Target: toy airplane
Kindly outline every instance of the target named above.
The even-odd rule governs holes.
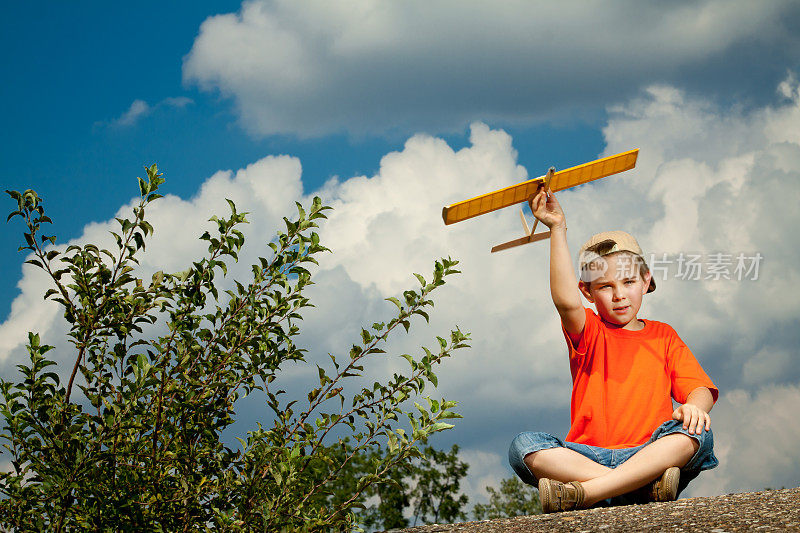
[[[530,201],[542,185],[554,192],[599,179],[634,168],[638,154],[638,149],[636,149],[556,172],[552,166],[546,175],[444,207],[442,211],[443,220],[446,225],[458,222],[518,203]],[[491,251],[492,253],[525,244],[545,239],[550,236],[550,231],[535,234],[538,219],[534,222],[533,230],[529,228],[521,207],[520,214],[525,232],[525,236],[494,246]]]

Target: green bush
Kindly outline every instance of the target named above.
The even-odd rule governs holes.
[[[298,215],[268,244],[272,253],[252,266],[252,278],[227,284],[229,291],[217,288],[218,274],[228,274],[226,261],[237,260],[246,238],[238,228],[247,220],[229,200],[231,214],[226,218],[212,217],[217,230],[199,237],[208,243],[208,253],[179,273],[156,272],[149,281],[138,277],[137,257],[154,229],[145,219],[146,206],[160,197],[156,192],[163,181],[154,164],[140,184],[141,199],[129,219],[117,219],[116,247],[108,251],[91,244],[56,250],[54,236],[41,234],[42,225],[50,222],[35,191],[7,191],[18,205],[8,218],[22,217],[27,228],[22,248],[34,256],[27,262],[45,270],[53,284],[43,297],[62,305],[74,358],[65,387],[53,370],[49,350],[36,333],[29,333],[30,364],[20,366],[22,380],[0,382],[1,439],[11,458],[12,471],[0,473],[0,524],[18,531],[78,529],[172,531],[195,529],[231,529],[332,531],[352,529],[361,492],[376,484],[389,482],[395,470],[421,455],[417,446],[431,434],[451,427],[455,402],[428,398],[426,406],[404,407],[430,383],[438,384],[432,367],[466,344],[467,336],[456,329],[432,351],[425,348],[418,359],[404,353],[410,371],[362,388],[364,362],[383,355],[386,341],[400,326],[407,332],[415,315],[427,319],[431,292],[444,284],[458,262],[446,258],[436,262],[431,282],[416,274],[421,286],[389,300],[398,308],[392,320],[367,326],[346,357],[331,357],[331,368],[317,367],[319,382],[299,403],[277,388],[285,362],[306,363],[306,351],[295,344],[302,310],[311,304],[303,292],[312,282],[307,265],[326,249],[314,231],[327,208],[316,197],[308,211],[297,203]],[[252,429],[232,448],[221,440],[221,433],[234,422],[237,399],[256,393],[264,399],[266,424]],[[380,445],[387,450],[344,495],[334,493],[351,462],[362,460],[368,450]],[[347,398],[343,387],[353,381],[358,392]]]

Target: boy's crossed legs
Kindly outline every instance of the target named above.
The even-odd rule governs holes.
[[[674,433],[661,438],[643,447],[617,468],[611,468],[600,464],[579,453],[568,448],[552,448],[540,450],[527,455],[523,460],[529,469],[538,479],[547,478],[563,482],[580,481],[585,492],[584,506],[588,507],[600,501],[631,492],[659,478],[669,467],[684,467],[699,449],[698,440],[680,433]]]
[[[678,421],[668,421],[655,430],[649,442],[639,447],[613,450],[563,441],[549,434],[528,432],[520,434],[514,440],[509,451],[509,459],[512,467],[520,478],[528,484],[537,485],[538,479],[546,478],[567,483],[578,480],[585,494],[582,507],[587,507],[603,500],[614,498],[611,503],[630,502],[630,496],[614,497],[628,494],[660,478],[668,468],[675,466],[682,469],[679,491],[702,470],[713,468],[719,463],[713,453],[713,433],[705,430],[701,435],[689,434]]]

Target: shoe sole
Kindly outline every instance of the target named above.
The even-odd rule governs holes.
[[[538,484],[539,496],[543,514],[547,514],[557,511],[553,507],[553,500],[552,496],[553,490],[549,479],[545,478],[541,478]]]
[[[676,467],[672,467],[666,470],[658,487],[656,501],[662,502],[675,501],[677,496],[677,491],[680,478],[680,469]]]

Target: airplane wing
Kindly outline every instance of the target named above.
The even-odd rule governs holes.
[[[535,194],[540,184],[544,183],[545,175],[524,182],[444,207],[442,211],[443,220],[446,225],[458,222],[518,203],[525,201]],[[555,192],[634,168],[639,150],[635,149],[553,173],[550,185],[551,190]]]

